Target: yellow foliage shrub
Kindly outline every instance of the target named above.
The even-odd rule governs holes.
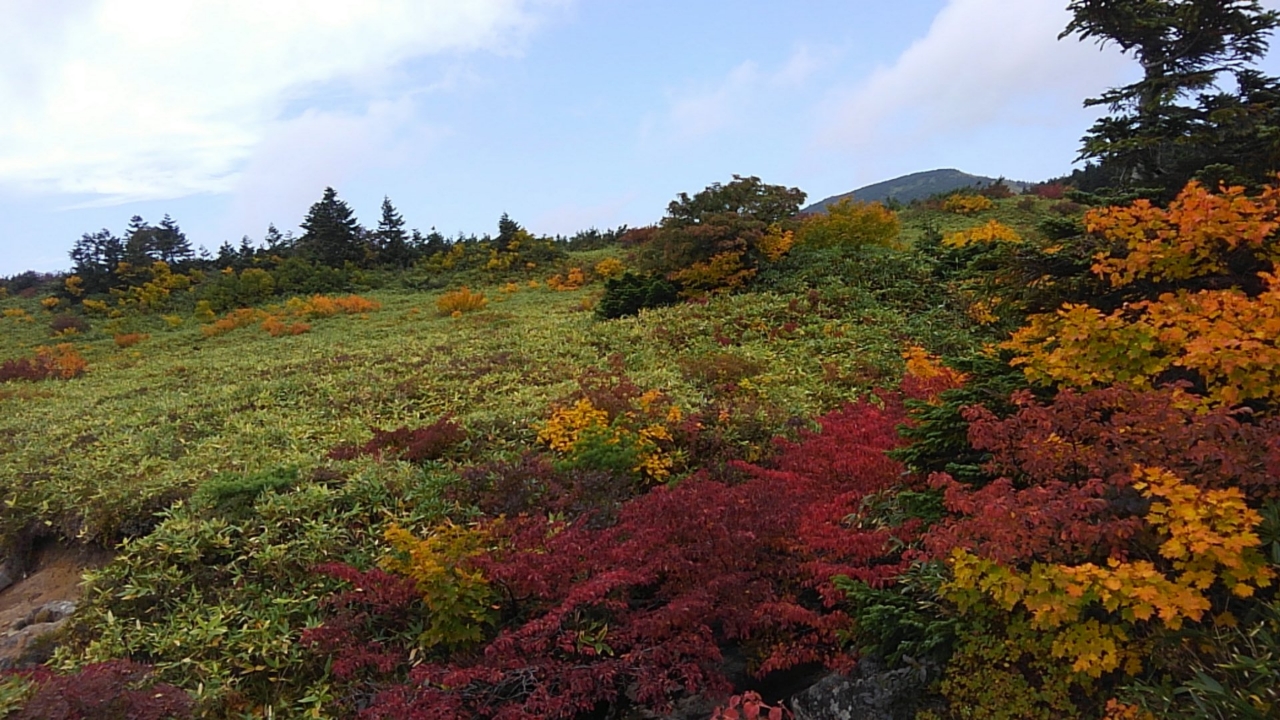
[[[458,290],[444,293],[435,303],[440,314],[457,317],[464,313],[484,309],[488,302],[483,293],[475,292],[464,286]]]
[[[61,304],[61,299],[57,297],[51,296],[41,300],[41,306],[47,310],[51,311],[57,309]]]
[[[816,247],[849,247],[866,245],[895,246],[900,233],[900,221],[896,213],[878,203],[862,203],[846,198],[828,206],[825,213],[816,213],[805,216],[798,231],[796,241],[803,244]]]
[[[719,253],[706,261],[696,263],[689,267],[671,274],[671,278],[685,286],[680,295],[688,297],[699,297],[711,292],[730,292],[743,286],[758,272],[753,268],[747,268],[743,263],[743,254],[739,251]]]
[[[85,312],[89,314],[96,314],[105,315],[109,313],[111,309],[109,305],[104,301],[91,299],[86,299],[80,303]]]
[[[978,243],[986,244],[999,243],[1022,243],[1022,237],[1013,229],[995,220],[990,220],[984,225],[966,230],[948,234],[943,238],[942,243],[948,247],[959,248]]]
[[[959,193],[947,197],[944,201],[942,207],[943,211],[964,215],[971,215],[990,210],[994,205],[993,201],[984,196]]]
[[[493,605],[496,595],[481,571],[467,567],[467,559],[491,551],[493,542],[489,534],[483,529],[447,523],[438,527],[424,540],[393,523],[383,535],[394,551],[381,562],[384,569],[406,576],[415,582],[429,613],[429,622],[419,639],[424,646],[430,648],[440,646],[451,649],[476,643],[483,639],[485,628],[494,621]]]
[[[593,269],[594,273],[601,278],[610,279],[620,277],[625,273],[626,269],[622,261],[616,258],[606,258],[597,263]]]
[[[757,247],[762,255],[770,262],[776,262],[786,255],[796,243],[795,234],[790,230],[783,230],[776,224],[769,227],[766,233],[759,239]]]
[[[70,275],[64,282],[64,287],[68,293],[74,297],[79,297],[84,294],[83,280],[79,275]]]
[[[567,455],[580,451],[588,444],[595,442],[631,448],[635,453],[635,465],[628,469],[650,480],[658,481],[669,477],[675,464],[675,458],[663,448],[673,440],[670,428],[679,423],[683,416],[679,407],[665,404],[665,397],[659,391],[649,391],[636,400],[636,404],[632,410],[611,418],[607,411],[597,408],[587,399],[581,399],[571,406],[554,408],[550,418],[538,427],[538,440],[554,451]]]
[[[1141,656],[1126,646],[1134,626],[1157,618],[1165,627],[1177,630],[1185,620],[1198,621],[1210,607],[1209,592],[1218,584],[1237,597],[1248,597],[1271,584],[1276,574],[1258,548],[1261,542],[1255,530],[1262,517],[1247,505],[1240,489],[1202,489],[1186,483],[1168,471],[1157,468],[1137,468],[1134,487],[1153,500],[1145,521],[1163,537],[1159,550],[1162,561],[1109,559],[1105,568],[1092,563],[1069,565],[1037,563],[1024,572],[958,548],[950,558],[954,578],[943,590],[962,612],[994,602],[1007,612],[1021,607],[1030,614],[1032,628],[1053,634],[1053,656],[1071,661],[1073,671],[1093,677],[1119,669],[1132,676],[1141,670]]]

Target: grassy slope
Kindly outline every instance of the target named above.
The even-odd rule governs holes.
[[[301,667],[305,660],[286,640],[315,620],[317,585],[301,579],[309,564],[330,557],[374,557],[378,552],[375,524],[418,512],[453,475],[450,467],[357,461],[335,465],[347,481],[339,487],[307,481],[332,446],[367,439],[369,426],[422,425],[450,412],[472,433],[470,461],[512,455],[534,446],[533,424],[574,389],[578,375],[619,353],[631,378],[643,388],[661,388],[686,408],[728,402],[756,416],[741,418],[744,453],[795,418],[810,418],[897,377],[903,345],[919,343],[935,351],[965,352],[976,345],[964,317],[904,253],[807,255],[802,252],[761,277],[760,291],[644,313],[641,317],[600,323],[579,308],[592,289],[568,292],[524,288],[481,312],[459,318],[441,317],[433,309],[437,293],[375,292],[384,309],[372,314],[316,320],[310,333],[273,339],[255,326],[206,340],[190,318],[177,330],[150,320],[150,339],[131,349],[118,349],[100,329],[71,339],[91,363],[91,373],[74,381],[0,385],[0,497],[6,505],[0,530],[8,538],[25,526],[103,544],[150,532],[157,512],[221,471],[252,473],[284,466],[298,466],[304,479],[290,494],[268,494],[252,520],[238,524],[200,516],[180,503],[152,536],[135,540],[99,583],[103,588],[79,624],[84,660],[129,654],[147,657],[187,687],[221,684],[273,705],[279,717],[323,703],[323,682],[300,679],[301,688],[261,678],[263,663]],[[27,306],[39,322],[0,319],[4,339],[0,359],[22,355],[47,339],[48,316],[35,301],[8,298],[0,308]],[[245,632],[251,616],[261,627],[234,649],[212,649],[194,617],[215,616]],[[700,376],[698,367],[728,356],[746,362],[752,373],[729,393]],[[906,214],[904,233],[910,240],[930,224],[948,230],[986,221],[920,211]],[[188,551],[207,564],[232,562],[234,573],[218,567],[211,582],[237,584],[187,591],[196,576]],[[995,215],[1027,229],[1034,217],[1004,202]],[[112,630],[113,617],[137,623],[135,631]]]

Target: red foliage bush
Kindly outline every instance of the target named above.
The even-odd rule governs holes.
[[[402,678],[407,674],[410,645],[417,639],[413,637],[396,637],[388,631],[412,626],[413,616],[422,612],[421,595],[412,579],[388,573],[379,569],[362,572],[338,562],[317,567],[316,572],[348,582],[352,588],[324,599],[321,605],[330,612],[329,618],[323,625],[305,630],[300,641],[335,659],[331,669],[335,677],[347,684],[354,694],[366,695],[372,691],[367,682],[372,679]]]
[[[1061,183],[1045,183],[1034,186],[1030,191],[1041,198],[1051,200],[1060,200],[1064,198],[1069,187]]]
[[[1255,499],[1280,497],[1280,418],[1255,419],[1240,409],[1199,410],[1181,403],[1173,392],[1112,387],[1083,393],[1064,389],[1049,404],[1038,402],[1026,390],[1012,396],[1018,411],[1003,420],[981,406],[966,409],[971,447],[991,454],[984,471],[1001,479],[977,490],[940,473],[933,476],[930,484],[944,491],[946,509],[956,516],[932,528],[924,544],[934,556],[946,556],[957,546],[1007,564],[1021,561],[1066,562],[1100,561],[1110,557],[1121,559],[1143,548],[1137,536],[1148,505],[1131,486],[1135,466],[1160,467],[1205,488],[1237,487]]]
[[[14,358],[0,363],[0,383],[15,380],[38,381],[48,379],[69,379],[77,377],[85,373],[88,367],[87,363],[71,344],[65,343],[50,347],[41,347],[37,349],[35,356],[26,358]]]
[[[193,702],[185,692],[169,684],[153,682],[149,666],[125,660],[114,660],[109,662],[90,665],[71,675],[56,675],[43,668],[27,674],[38,688],[22,708],[7,716],[11,720],[172,720],[191,717]]]
[[[380,459],[398,459],[410,462],[423,462],[441,458],[451,449],[467,439],[466,430],[446,415],[430,425],[419,428],[400,427],[394,430],[383,430],[373,427],[373,438],[362,445],[343,444],[332,449],[328,454],[329,459],[347,460],[366,455],[370,455]]]
[[[84,333],[90,331],[90,325],[85,319],[79,316],[65,313],[54,316],[50,324],[50,332],[56,335],[67,333]]]
[[[445,663],[428,663],[411,670],[409,683],[392,682],[361,716],[369,718],[572,718],[606,704],[638,704],[661,710],[680,694],[727,693],[731,688],[721,669],[722,646],[738,644],[749,657],[749,668],[757,677],[808,662],[846,668],[853,660],[841,651],[840,634],[850,626],[846,615],[830,606],[835,597],[828,573],[839,572],[874,583],[886,582],[905,567],[892,539],[910,528],[851,528],[844,520],[858,511],[861,498],[899,482],[903,468],[884,454],[898,443],[894,428],[905,417],[898,402],[883,408],[864,403],[821,418],[821,432],[803,434],[797,442],[782,442],[775,468],[739,465],[746,479],[734,485],[697,476],[674,486],[662,486],[623,504],[614,525],[551,521],[544,513],[520,516],[490,527],[503,549],[471,561],[499,593],[505,626],[480,653]],[[531,466],[513,475],[516,487],[545,473]],[[334,647],[340,656],[348,646],[366,654],[367,644],[351,642]],[[374,667],[377,663],[339,659],[345,666]]]
[[[622,503],[639,493],[642,489],[634,476],[625,477],[605,471],[582,468],[557,469],[549,459],[536,453],[528,453],[516,462],[496,461],[465,468],[460,474],[460,481],[448,490],[448,496],[455,501],[475,505],[489,517],[513,516],[525,513],[546,512],[556,513],[568,520],[584,519],[596,526],[612,524]]]
[[[1008,477],[1021,487],[1056,479],[1077,485],[1097,477],[1112,487],[1128,486],[1134,465],[1161,467],[1203,487],[1238,487],[1255,498],[1280,496],[1280,459],[1275,442],[1280,435],[1280,418],[1254,419],[1246,410],[1223,408],[1202,410],[1178,402],[1173,392],[1158,390],[1140,391],[1118,386],[1087,392],[1063,390],[1048,405],[1035,401],[1028,391],[1017,392],[1011,399],[1018,409],[1013,416],[1001,420],[984,407],[972,407],[964,414],[970,423],[969,438],[973,447],[993,454],[987,469],[992,475]]]

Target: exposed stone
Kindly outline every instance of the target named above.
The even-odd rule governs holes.
[[[806,690],[794,696],[789,703],[796,720],[911,720],[919,710],[937,705],[937,698],[928,693],[929,684],[941,674],[941,669],[934,663],[921,663],[890,670],[873,658],[863,658],[855,672],[848,676],[837,674],[828,675]]]
[[[76,603],[68,600],[60,600],[47,603],[31,611],[28,616],[15,622],[12,627],[13,630],[20,630],[33,625],[55,623],[71,615],[76,610]]]

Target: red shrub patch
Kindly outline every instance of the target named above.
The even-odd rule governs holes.
[[[363,445],[338,445],[327,454],[330,459],[345,460],[367,455],[388,459],[399,459],[411,462],[423,462],[441,458],[449,450],[468,438],[465,429],[446,416],[427,426],[419,428],[402,427],[392,430],[373,429],[374,437]]]
[[[187,694],[172,685],[153,682],[150,667],[125,660],[117,660],[88,666],[73,674],[61,676],[44,669],[36,670],[28,675],[38,688],[23,708],[7,716],[11,720],[101,720],[111,718],[128,718],[132,720],[172,720],[190,717],[194,703]]]
[[[741,646],[756,676],[811,662],[846,668],[853,660],[841,651],[840,636],[849,626],[847,615],[833,608],[829,573],[839,572],[874,583],[885,583],[904,567],[892,538],[910,533],[910,528],[850,528],[846,517],[858,512],[861,498],[899,482],[903,468],[884,454],[898,442],[894,427],[905,419],[899,405],[892,401],[885,409],[864,403],[821,418],[822,430],[779,445],[781,453],[773,470],[740,464],[747,480],[732,485],[697,475],[674,486],[661,486],[620,506],[616,523],[604,528],[586,521],[558,522],[543,514],[523,515],[489,527],[501,550],[471,559],[471,564],[499,594],[503,628],[478,654],[415,667],[406,685],[393,675],[362,717],[407,720],[444,717],[568,719],[607,704],[638,704],[661,710],[680,694],[706,692],[727,694],[731,687],[721,671],[722,646]],[[392,666],[380,654],[387,645],[369,646],[373,637],[350,618],[350,607],[335,625],[359,639],[329,644],[336,667],[366,669]],[[524,466],[500,470],[513,489],[537,497],[546,471],[527,460]]]

